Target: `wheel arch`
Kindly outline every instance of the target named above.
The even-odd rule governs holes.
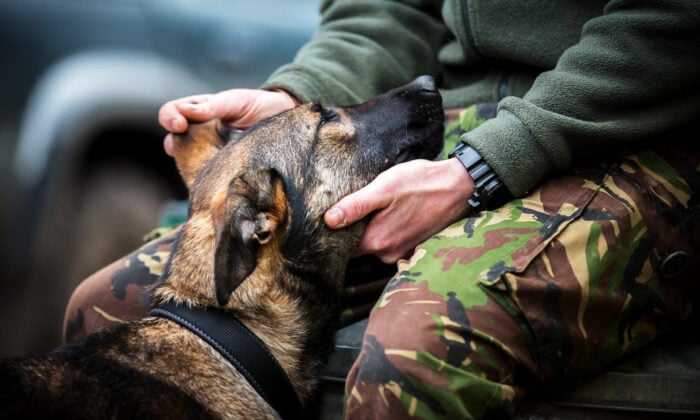
[[[16,152],[13,158],[13,173],[19,192],[17,199],[23,202],[19,207],[26,210],[16,216],[19,226],[24,226],[23,245],[27,250],[40,240],[37,235],[46,213],[51,211],[52,201],[61,200],[61,192],[70,187],[96,156],[105,159],[110,156],[138,160],[142,165],[150,158],[157,158],[161,162],[170,161],[162,150],[162,137],[165,133],[157,122],[157,109],[168,100],[190,94],[210,91],[210,87],[189,70],[157,55],[131,51],[96,51],[76,54],[65,59],[55,65],[43,75],[30,96],[21,122]],[[143,147],[139,147],[138,141],[151,141]]]
[[[206,92],[211,88],[190,71],[160,56],[135,51],[96,51],[79,53],[64,59],[45,72],[30,95],[21,123],[16,151],[13,161],[13,172],[22,190],[33,191],[44,183],[48,169],[55,167],[56,162],[50,165],[50,161],[75,158],[74,154],[66,151],[83,148],[108,127],[133,127],[153,131],[157,130],[157,110],[167,100],[190,94]]]

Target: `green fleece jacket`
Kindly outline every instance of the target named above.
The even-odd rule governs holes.
[[[357,103],[409,81],[422,74],[434,75],[438,79],[446,108],[462,107],[479,102],[499,101],[498,115],[461,138],[476,149],[501,177],[513,196],[523,196],[549,173],[569,168],[578,158],[601,157],[617,149],[648,140],[664,132],[697,119],[700,113],[700,0],[624,0],[602,1],[480,0],[411,1],[333,0],[322,2],[322,23],[312,39],[299,51],[294,61],[275,72],[262,88],[283,88],[303,101],[319,101],[327,104],[344,105]]]

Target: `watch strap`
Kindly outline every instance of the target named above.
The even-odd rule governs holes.
[[[448,155],[449,158],[456,157],[464,166],[474,182],[474,191],[468,202],[473,212],[479,212],[497,204],[502,204],[502,200],[508,196],[507,188],[499,177],[476,150],[465,143],[459,143]]]

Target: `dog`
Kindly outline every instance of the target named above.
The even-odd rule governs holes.
[[[152,315],[140,320],[97,332],[76,343],[66,344],[45,355],[11,359],[0,363],[0,417],[109,418],[293,418],[309,410],[319,385],[319,372],[333,348],[339,313],[339,299],[345,271],[366,225],[366,220],[338,230],[330,230],[323,222],[324,211],[346,194],[358,190],[390,166],[413,158],[434,159],[442,149],[443,113],[441,98],[432,78],[424,76],[357,106],[329,107],[307,102],[238,133],[217,120],[192,125],[186,134],[174,136],[175,163],[189,191],[189,217],[182,228],[164,272],[164,280],[154,290]]]

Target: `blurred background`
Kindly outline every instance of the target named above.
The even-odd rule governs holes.
[[[186,199],[186,192],[172,161],[161,149],[164,132],[157,122],[157,110],[165,101],[190,94],[210,92],[236,87],[258,87],[275,68],[291,60],[299,47],[309,39],[319,20],[317,0],[1,0],[0,5],[0,50],[5,58],[0,66],[0,357],[48,351],[60,343],[64,309],[71,292],[83,278],[141,245],[143,236],[160,223],[169,202]]]

